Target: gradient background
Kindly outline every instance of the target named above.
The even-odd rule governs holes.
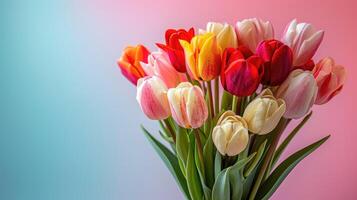
[[[335,199],[352,200],[357,199],[357,159],[356,106],[357,96],[356,92],[357,76],[356,64],[357,6],[353,1],[290,0],[278,1],[217,1],[195,2],[188,0],[167,1],[137,0],[118,1],[102,0],[53,0],[15,1],[5,0],[0,3],[1,23],[0,40],[1,44],[0,75],[0,200],[90,200],[183,199],[172,177],[140,131],[139,124],[143,123],[152,131],[158,127],[142,114],[135,100],[135,88],[121,76],[115,63],[125,45],[141,43],[154,50],[154,42],[162,41],[165,29],[171,27],[205,27],[207,20],[234,23],[240,19],[256,16],[271,21],[275,27],[276,35],[279,39],[284,27],[292,18],[310,22],[316,27],[326,30],[324,40],[315,58],[330,55],[347,68],[348,80],[342,93],[325,106],[314,106],[315,114],[287,151],[285,156],[327,134],[332,133],[331,139],[296,168],[281,186],[272,199],[291,200]]]

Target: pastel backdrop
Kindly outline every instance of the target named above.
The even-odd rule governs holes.
[[[357,76],[356,62],[357,6],[354,1],[311,0],[259,1],[205,1],[131,0],[126,1],[94,0],[14,1],[0,2],[1,18],[0,89],[0,200],[80,200],[183,199],[172,177],[138,128],[142,122],[152,131],[158,127],[142,114],[135,100],[135,88],[121,76],[115,63],[125,45],[141,43],[154,50],[154,42],[162,41],[164,32],[168,28],[205,27],[206,22],[213,21],[234,23],[242,18],[257,17],[272,21],[279,39],[285,25],[293,18],[312,23],[315,27],[326,30],[324,40],[315,58],[332,55],[337,62],[345,66],[348,72],[348,80],[342,93],[323,107],[314,106],[315,114],[287,151],[285,156],[327,134],[332,134],[330,140],[304,161],[291,173],[272,199],[307,200],[321,199],[328,200],[337,199],[352,200],[357,199],[357,159],[356,130],[357,96],[356,92]]]

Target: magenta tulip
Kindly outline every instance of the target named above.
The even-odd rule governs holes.
[[[292,69],[292,61],[293,57],[291,49],[288,46],[277,40],[266,40],[259,44],[257,48],[256,54],[262,58],[264,62],[264,74],[262,80],[262,84],[272,86],[276,86],[281,84],[288,76]]]

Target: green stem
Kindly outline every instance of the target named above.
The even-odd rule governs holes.
[[[237,110],[238,98],[237,96],[233,95],[232,106],[232,111],[236,113]]]
[[[193,83],[191,78],[189,74],[186,72],[186,76],[187,80],[191,83]]]
[[[211,116],[210,114],[211,118],[212,120],[214,116],[214,110],[213,99],[212,90],[211,83],[209,80],[207,83],[207,90],[209,97],[209,105]]]
[[[257,178],[252,189],[251,193],[249,197],[249,200],[254,200],[260,186],[264,177],[266,170],[274,153],[284,129],[286,127],[287,119],[283,118],[282,118],[278,125],[276,129],[277,132],[272,134],[276,134],[273,140],[263,161],[262,167],[261,167]]]
[[[201,165],[203,168],[204,170],[204,163],[203,154],[203,150],[201,141],[200,137],[200,133],[198,129],[194,129],[195,133],[194,136],[195,134],[195,139],[196,145],[198,149],[198,153],[199,159],[201,163]]]
[[[170,123],[168,119],[164,119],[163,121],[169,133],[170,133],[173,140],[176,145],[176,136],[175,132]]]
[[[215,114],[217,115],[219,112],[219,78],[218,76],[215,80],[215,102],[214,100],[215,104]]]

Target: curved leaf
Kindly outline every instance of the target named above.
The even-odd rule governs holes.
[[[191,134],[190,137],[190,142],[188,154],[186,170],[187,184],[189,192],[191,196],[192,200],[201,200],[203,195],[201,185],[200,178],[195,165],[194,149],[195,147],[193,134]]]
[[[268,200],[271,196],[277,189],[287,176],[300,161],[310,154],[326,141],[330,136],[329,134],[328,136],[327,136],[312,144],[298,151],[290,156],[279,165],[272,173],[259,189],[257,195],[257,199]]]
[[[284,140],[279,146],[274,154],[274,156],[272,160],[272,165],[271,165],[273,168],[279,159],[281,155],[286,148],[290,142],[298,132],[310,118],[312,114],[312,110],[308,115],[304,117],[304,118],[292,131]]]
[[[141,127],[145,135],[156,151],[164,162],[167,167],[175,179],[179,186],[181,190],[184,194],[187,199],[189,200],[191,199],[189,193],[188,188],[186,182],[186,180],[181,171],[179,165],[177,158],[173,153],[157,140],[142,126]]]

